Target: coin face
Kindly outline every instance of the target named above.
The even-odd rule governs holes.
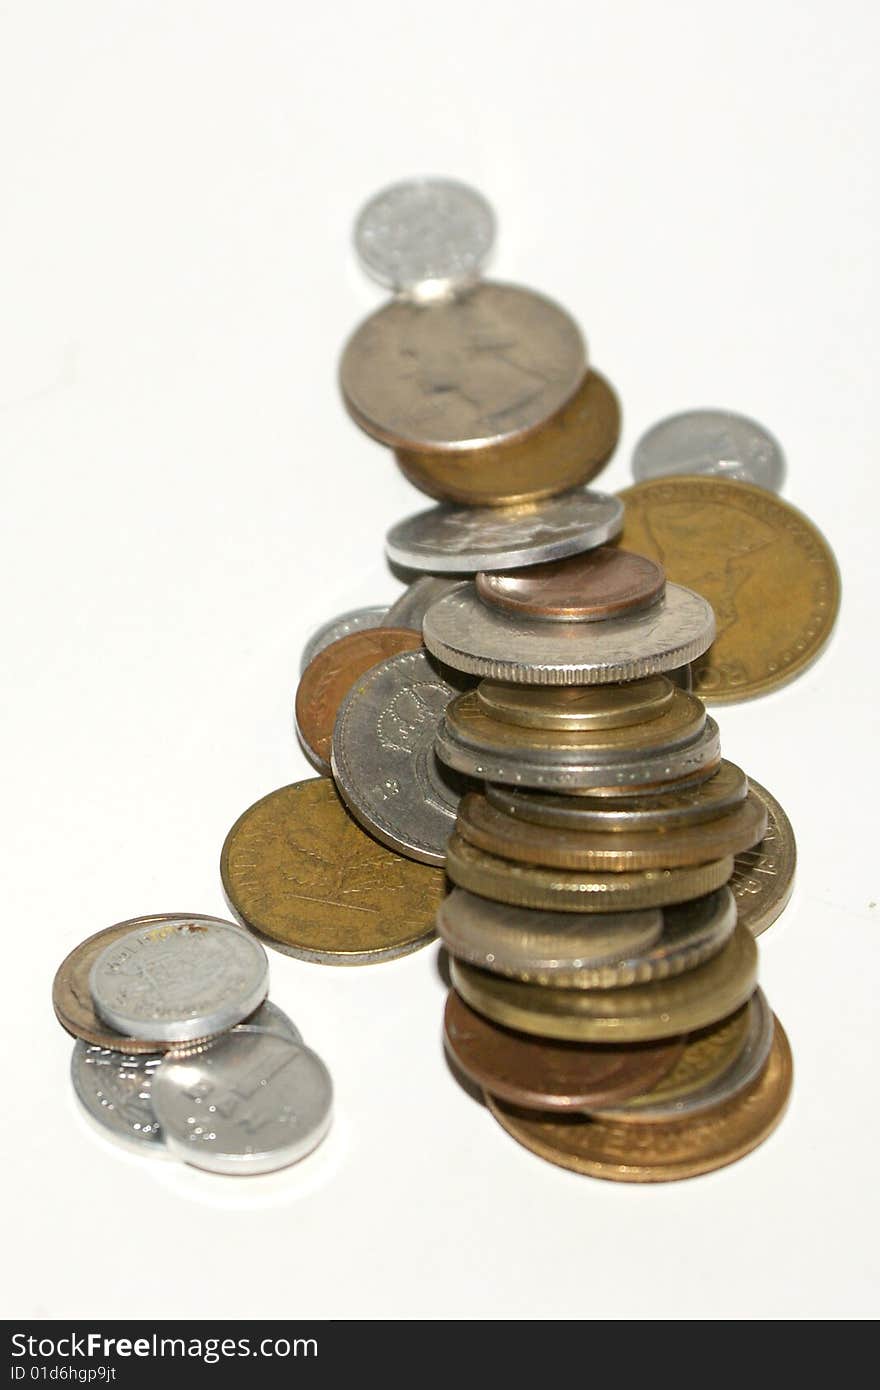
[[[614,1103],[613,1096],[623,1100],[651,1088],[674,1065],[684,1048],[684,1039],[672,1039],[660,1043],[623,1046],[594,1046],[539,1039],[498,1026],[477,1014],[452,990],[448,997],[444,1021],[445,1045],[456,1066],[480,1087],[514,1104],[525,1105],[544,1111],[576,1112]]]
[[[791,824],[783,808],[762,785],[750,778],[749,782],[753,795],[763,803],[767,814],[767,828],[759,842],[736,855],[730,886],[736,899],[739,919],[756,937],[775,922],[787,905],[793,888],[796,863],[796,842]]]
[[[638,482],[671,475],[694,474],[750,483],[775,492],[780,490],[785,474],[785,461],[780,445],[765,428],[747,417],[724,410],[695,410],[675,415],[657,423],[642,436],[635,449],[632,462],[633,474]]]
[[[268,961],[260,944],[237,926],[219,919],[168,916],[135,928],[105,946],[92,965],[88,984],[97,1013],[120,1033],[139,1038],[155,1038],[167,1042],[182,1042],[209,1037],[231,1027],[253,1012],[266,996],[268,985]]]
[[[523,437],[541,425],[574,396],[586,369],[586,349],[580,330],[566,310],[533,291],[506,284],[484,282],[456,296],[429,303],[405,299],[391,301],[361,324],[346,344],[340,364],[340,382],[345,403],[358,425],[393,448],[421,451],[473,449]]]
[[[153,1078],[152,1103],[169,1149],[185,1162],[217,1173],[250,1174],[270,1172],[300,1160],[315,1148],[330,1127],[332,1104],[332,1083],[324,1063],[313,1051],[281,1035],[256,1028],[242,1028],[221,1038],[208,1049],[193,1056],[166,1055]]]
[[[397,852],[429,864],[444,865],[446,841],[453,830],[461,791],[460,780],[437,759],[434,749],[435,731],[449,701],[460,692],[423,651],[405,652],[380,663],[357,681],[341,705],[333,736],[332,766],[337,789],[354,816],[371,834]]]
[[[132,1145],[142,1152],[164,1153],[164,1146],[160,1128],[151,1103],[152,1079],[164,1054],[158,1053],[129,1054],[79,1040],[74,1045],[71,1063],[71,1076],[76,1096],[89,1117],[113,1138]]]
[[[516,614],[552,621],[583,622],[600,620],[648,608],[662,596],[666,584],[662,568],[653,561],[612,546],[600,546],[586,553],[548,564],[528,567],[511,572],[477,573],[475,583],[478,596],[485,602]]]
[[[331,745],[335,721],[343,700],[359,679],[376,664],[399,652],[419,650],[421,643],[420,635],[407,628],[396,629],[383,627],[353,633],[336,641],[317,654],[303,673],[296,694],[295,709],[296,725],[301,740],[319,770],[329,773]]]
[[[473,506],[504,506],[547,498],[583,485],[598,474],[614,452],[620,433],[620,405],[611,384],[592,369],[586,376],[570,401],[523,440],[458,452],[420,452],[399,449],[395,455],[402,472],[416,487],[438,500]]]
[[[495,218],[487,200],[476,190],[458,181],[442,178],[414,178],[384,188],[366,203],[356,221],[354,239],[358,258],[370,277],[397,292],[413,292],[428,285],[452,288],[475,280],[489,256],[495,237]]]
[[[668,580],[687,585],[705,597],[714,608],[717,630],[712,645],[693,666],[696,693],[709,703],[748,699],[781,686],[796,677],[818,656],[833,628],[840,602],[840,581],[834,556],[823,536],[806,517],[765,489],[715,478],[681,477],[637,484],[622,493],[627,515],[621,544],[655,559],[664,567]]]
[[[656,1182],[688,1178],[723,1167],[744,1156],[767,1138],[783,1115],[791,1090],[793,1070],[790,1048],[783,1030],[777,1019],[771,1053],[764,1071],[744,1092],[700,1116],[666,1124],[637,1126],[578,1116],[551,1117],[523,1110],[487,1095],[487,1105],[496,1119],[519,1143],[552,1163],[591,1176],[626,1182]]]
[[[554,687],[532,687],[488,680],[481,681],[477,691],[479,706],[491,718],[523,727],[562,730],[581,730],[623,727],[648,721],[667,711],[674,697],[674,684],[664,676],[659,675],[618,685]]]
[[[485,569],[527,566],[574,554],[604,543],[618,534],[622,521],[622,509],[617,499],[598,492],[578,490],[545,501],[504,508],[436,506],[411,516],[393,526],[386,537],[386,552],[390,560],[411,569],[463,575]]]
[[[459,578],[444,578],[425,574],[411,583],[387,611],[387,623],[388,627],[409,628],[421,633],[425,613],[430,606],[462,582]]]
[[[674,669],[697,658],[712,644],[716,622],[709,602],[688,588],[668,583],[663,597],[647,610],[594,624],[550,623],[490,607],[478,598],[474,584],[465,584],[431,606],[422,624],[425,645],[439,660],[456,669],[503,681],[536,685],[583,685],[627,681]]]
[[[300,663],[300,675],[304,672],[316,655],[327,647],[341,638],[362,630],[385,626],[388,609],[384,606],[370,606],[346,612],[321,625],[310,637],[303,650]],[[408,624],[396,624],[390,621],[387,626],[407,626]]]
[[[260,800],[240,817],[226,837],[221,858],[221,874],[226,895],[239,918],[271,945],[299,958],[331,964],[366,964],[407,954],[433,939],[435,914],[445,891],[443,872],[390,852],[363,831],[345,809],[329,779],[310,779],[285,787]]]

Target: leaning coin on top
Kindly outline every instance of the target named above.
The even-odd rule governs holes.
[[[89,986],[96,1012],[122,1035],[165,1042],[185,1042],[222,1033],[254,1012],[268,992],[268,961],[261,945],[238,927],[220,919],[171,915],[146,921],[107,945],[90,967]]]
[[[418,296],[435,295],[470,284],[480,275],[495,240],[495,218],[489,203],[477,190],[457,180],[434,177],[405,179],[381,190],[368,201],[357,217],[354,234],[355,249],[362,266],[373,279],[396,293]]]
[[[785,476],[785,460],[779,443],[765,428],[750,418],[730,411],[715,409],[700,409],[677,414],[660,421],[647,431],[637,443],[632,460],[632,472],[637,482],[671,475],[694,474],[747,482],[774,492],[779,492]]]

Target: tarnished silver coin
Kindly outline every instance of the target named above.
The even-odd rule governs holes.
[[[356,219],[354,238],[357,254],[368,275],[396,293],[451,289],[470,283],[480,275],[495,240],[495,219],[490,205],[478,191],[458,181],[442,178],[414,178],[386,187],[369,200]]]
[[[679,667],[707,651],[715,636],[715,619],[710,603],[685,587],[667,582],[665,596],[649,609],[636,614],[589,624],[545,623],[489,607],[480,600],[473,584],[467,583],[432,605],[425,617],[423,627],[425,646],[443,663],[455,669],[508,682],[541,685],[579,685],[626,681]]]
[[[612,495],[581,489],[537,502],[513,507],[459,507],[436,505],[396,523],[386,535],[386,553],[391,560],[411,569],[464,575],[482,570],[511,569],[557,559],[591,549],[620,534],[624,505]],[[509,619],[509,614],[480,605]]]
[[[683,413],[664,419],[647,431],[637,443],[632,460],[633,475],[639,481],[679,474],[693,474],[715,476],[751,483],[776,492],[781,488],[785,474],[785,460],[779,443],[764,427],[747,417],[727,411],[702,409]]]
[[[424,616],[430,606],[465,581],[460,578],[446,578],[429,575],[425,575],[412,582],[404,592],[387,611],[386,626],[410,628],[421,633]]]
[[[331,759],[335,786],[357,820],[376,838],[404,856],[434,865],[444,864],[446,843],[453,830],[461,790],[458,779],[437,759],[433,746],[437,727],[450,700],[461,692],[424,652],[406,652],[392,657],[369,670],[354,686],[340,708],[334,728]]]
[[[209,1048],[192,1056],[166,1055],[153,1077],[152,1103],[168,1147],[176,1156],[199,1168],[226,1174],[252,1174],[269,1172],[298,1161],[315,1148],[329,1129],[332,1109],[332,1084],[326,1066],[313,1051],[276,1032],[245,1026],[219,1039]]]
[[[346,612],[321,625],[311,636],[304,647],[300,661],[300,675],[304,672],[315,656],[336,641],[354,632],[386,625],[388,610],[387,606],[371,606]]]
[[[165,1053],[132,1055],[88,1043],[80,1039],[74,1045],[71,1062],[71,1078],[76,1096],[89,1117],[96,1122],[114,1139],[129,1144],[143,1152],[164,1153],[163,1137],[152,1107],[151,1096],[152,1079]]]
[[[507,284],[483,282],[455,296],[429,302],[399,298],[388,303],[359,326],[344,348],[340,366],[340,383],[347,408],[364,431],[397,449],[431,452],[470,450],[524,438],[561,409],[580,387],[587,367],[585,343],[576,322],[560,306],[531,290]]]
[[[253,1013],[266,996],[268,988],[268,960],[262,946],[240,927],[220,919],[169,915],[159,920],[153,919],[112,942],[100,953],[90,971],[89,984],[96,1012],[121,1034],[165,1042],[186,1042],[223,1032]]]

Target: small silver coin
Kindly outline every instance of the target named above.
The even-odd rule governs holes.
[[[425,617],[423,631],[425,645],[441,662],[457,670],[504,681],[540,685],[582,685],[626,681],[677,668],[707,651],[715,636],[714,610],[705,599],[685,587],[668,582],[664,597],[644,612],[593,623],[547,623],[492,608],[480,600],[473,584],[467,583],[432,605]]]
[[[437,726],[450,700],[461,692],[462,684],[453,684],[424,652],[403,652],[372,668],[357,682],[341,705],[334,728],[331,759],[337,788],[355,818],[378,840],[407,857],[438,866],[444,864],[446,843],[453,830],[461,791],[457,779],[438,760],[433,747]]]
[[[612,495],[578,489],[546,500],[514,507],[456,507],[440,504],[415,514],[394,525],[386,536],[386,553],[391,560],[412,569],[464,575],[482,570],[506,570],[559,559],[597,547],[619,534],[623,520],[623,503]]]
[[[152,1080],[164,1054],[142,1054],[132,1055],[88,1043],[80,1039],[74,1045],[71,1062],[71,1078],[76,1096],[89,1117],[100,1125],[112,1138],[135,1147],[142,1152],[164,1153],[163,1137],[151,1103]]]
[[[363,208],[356,221],[354,239],[359,260],[372,279],[397,292],[417,292],[427,286],[450,289],[472,282],[482,271],[495,240],[495,220],[491,207],[480,192],[458,181],[441,178],[418,178],[399,182],[380,191]]]
[[[389,609],[386,618],[386,626],[409,628],[421,633],[424,616],[430,606],[455,588],[463,581],[459,578],[448,579],[429,575],[425,575],[412,582],[404,592]]]
[[[303,1041],[300,1032],[288,1015],[270,1000],[266,999],[260,1007],[240,1024],[235,1028],[244,1028],[251,1027],[270,1032],[277,1032],[294,1042],[299,1043]]]
[[[300,1160],[318,1145],[331,1125],[332,1085],[326,1066],[313,1051],[275,1032],[243,1026],[194,1056],[166,1055],[153,1077],[152,1102],[169,1150],[189,1164],[214,1172],[229,1174],[253,1174],[271,1172]]]
[[[645,433],[636,445],[632,463],[633,476],[639,481],[680,474],[710,475],[748,482],[776,492],[780,491],[785,475],[785,461],[780,445],[765,428],[747,417],[727,411],[705,409],[682,413],[662,420]]]
[[[268,961],[264,949],[251,935],[232,923],[210,917],[169,915],[159,920],[154,919],[110,943],[93,962],[89,982],[94,1006],[100,1017],[123,1035],[165,1042],[187,1042],[223,1032],[255,1011],[268,992]]]
[[[761,989],[757,988],[748,1003],[748,1028],[744,1045],[737,1059],[716,1078],[698,1090],[678,1100],[650,1102],[650,1092],[618,1108],[591,1112],[605,1120],[645,1123],[664,1122],[693,1118],[730,1100],[747,1088],[757,1077],[767,1062],[772,1046],[775,1027],[774,1016]]]
[[[303,673],[314,657],[334,642],[354,632],[385,625],[388,612],[387,606],[371,606],[346,612],[321,625],[311,636],[304,647],[300,661],[300,674]]]

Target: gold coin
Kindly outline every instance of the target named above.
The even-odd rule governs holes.
[[[709,821],[666,830],[607,833],[534,825],[499,810],[480,793],[468,793],[458,806],[457,831],[469,843],[493,855],[523,863],[555,868],[622,872],[700,864],[734,854],[756,843],[767,828],[767,812],[763,801],[753,792],[733,812]]]
[[[656,675],[617,685],[554,687],[529,686],[483,679],[476,691],[479,705],[492,718],[507,723],[526,727],[568,731],[623,727],[649,721],[664,713],[670,707],[676,686],[666,676]]]
[[[720,1022],[687,1035],[683,1051],[671,1070],[648,1091],[630,1100],[626,1105],[627,1116],[621,1113],[623,1106],[614,1117],[616,1121],[625,1122],[629,1116],[637,1121],[640,1107],[662,1104],[673,1104],[708,1086],[724,1074],[739,1057],[748,1036],[750,1023],[750,1010],[754,1005],[754,995],[751,1000]]]
[[[825,538],[805,516],[769,491],[750,484],[709,477],[680,476],[639,483],[619,494],[627,507],[620,545],[661,562],[670,581],[688,586],[707,598],[715,611],[717,630],[712,647],[693,663],[695,690],[708,703],[744,700],[778,687],[795,678],[818,656],[833,628],[840,602],[840,580],[835,558]]]
[[[628,911],[682,902],[712,892],[728,881],[734,869],[731,855],[705,864],[667,869],[648,869],[628,873],[571,871],[521,864],[484,852],[454,833],[447,844],[446,871],[452,882],[480,896],[518,906],[566,912]]]
[[[436,913],[445,891],[443,871],[399,856],[369,837],[347,813],[330,779],[316,778],[292,784],[266,796],[244,812],[229,831],[221,854],[221,874],[228,901],[241,921],[269,944],[299,958],[331,964],[364,964],[405,955],[433,939]]]
[[[607,380],[593,370],[587,374],[571,401],[524,440],[450,453],[398,450],[395,458],[406,477],[422,491],[436,499],[469,505],[506,505],[542,499],[582,485],[597,475],[614,451],[620,432],[620,406],[615,392]]]
[[[498,1023],[530,1034],[586,1042],[639,1042],[669,1037],[703,1028],[725,1018],[747,1001],[757,984],[757,947],[746,928],[737,927],[725,947],[708,961],[683,974],[671,978],[620,988],[596,989],[558,988],[522,982],[484,971],[453,958],[450,965],[453,985],[471,1007]]]
[[[796,864],[796,842],[791,824],[783,808],[762,785],[749,777],[750,790],[763,804],[767,813],[767,827],[762,839],[752,847],[736,854],[730,885],[737,902],[738,920],[757,937],[776,921],[789,901],[793,887]]]
[[[767,1138],[782,1117],[791,1092],[793,1069],[790,1045],[777,1018],[771,1054],[763,1071],[747,1090],[697,1117],[667,1124],[635,1126],[576,1115],[551,1117],[504,1103],[487,1094],[485,1099],[492,1114],[513,1138],[539,1156],[559,1166],[594,1177],[626,1182],[661,1182],[692,1177],[726,1166],[747,1154]]]

